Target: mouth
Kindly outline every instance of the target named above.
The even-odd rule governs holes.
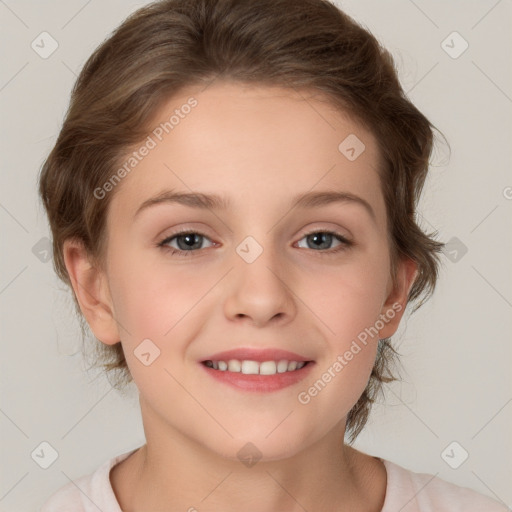
[[[211,355],[207,358],[199,361],[207,374],[219,382],[244,391],[261,392],[267,392],[276,391],[296,384],[305,378],[315,364],[314,360],[292,352],[278,349],[261,349],[241,348]]]

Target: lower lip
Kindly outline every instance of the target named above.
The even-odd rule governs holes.
[[[300,369],[288,372],[278,373],[271,375],[246,374],[235,372],[216,370],[201,363],[198,364],[212,377],[223,383],[242,390],[262,393],[276,391],[293,385],[301,381],[308,375],[315,363],[309,362]]]

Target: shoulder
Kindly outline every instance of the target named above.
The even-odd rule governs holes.
[[[39,512],[96,512],[101,509],[104,512],[121,512],[120,508],[111,485],[109,477],[112,467],[132,454],[135,450],[124,453],[106,461],[95,471],[91,474],[85,475],[70,482],[58,490],[47,499],[39,510]]]
[[[50,496],[45,502],[40,509],[39,512],[83,512],[86,510],[83,505],[80,490],[75,485],[79,485],[82,487],[87,487],[88,479],[90,479],[91,475],[79,478],[74,483],[70,482]]]
[[[385,501],[382,512],[393,512],[397,510],[404,512],[509,512],[508,508],[500,502],[468,488],[459,486],[444,480],[435,475],[423,473],[416,473],[387,460],[381,459],[386,467],[388,478]]]

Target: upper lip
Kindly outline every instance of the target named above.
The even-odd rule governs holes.
[[[259,362],[284,360],[302,362],[312,361],[313,360],[293,352],[280,349],[270,348],[263,349],[247,348],[240,348],[216,353],[202,360],[202,362],[210,360],[213,361],[228,361],[234,359],[241,361],[246,360],[250,360]]]

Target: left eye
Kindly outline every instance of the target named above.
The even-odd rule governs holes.
[[[325,247],[331,245],[332,241],[337,239],[339,242],[338,248],[330,252],[334,252],[342,249],[346,246],[350,246],[352,243],[348,240],[342,236],[337,233],[328,231],[317,231],[308,234],[304,236],[302,240],[306,239],[306,243],[310,243],[314,247],[322,249],[329,249],[329,247]]]

